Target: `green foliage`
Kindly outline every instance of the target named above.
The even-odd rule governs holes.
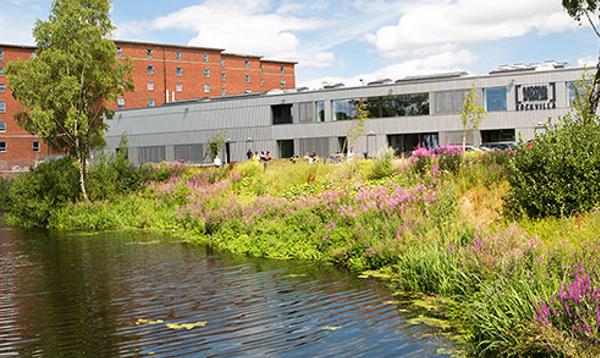
[[[4,211],[10,208],[10,198],[9,194],[12,183],[13,182],[9,179],[4,178],[0,178],[0,211]]]
[[[213,160],[223,149],[225,141],[225,135],[224,133],[220,133],[209,139],[208,144],[208,153]]]
[[[379,151],[376,156],[375,163],[372,174],[372,179],[380,179],[385,178],[391,176],[395,173],[395,168],[393,164],[394,156],[394,150],[389,147],[388,148],[384,148]]]
[[[574,18],[578,21],[581,21],[581,17],[584,16],[588,17],[590,14],[600,10],[600,0],[562,0],[562,5],[567,11],[570,16]]]
[[[57,150],[71,154],[76,157],[80,168],[82,194],[87,199],[85,189],[84,180],[87,173],[86,164],[91,149],[103,145],[104,141],[105,119],[112,119],[113,112],[107,106],[125,91],[133,88],[132,81],[127,77],[131,71],[131,65],[123,65],[117,60],[115,45],[110,38],[113,27],[109,18],[110,0],[58,0],[53,2],[48,21],[37,21],[33,33],[36,43],[36,56],[28,60],[19,60],[10,62],[7,68],[7,75],[13,95],[27,110],[17,116],[18,121],[26,129],[37,134]]]
[[[123,152],[115,154],[101,154],[96,161],[90,170],[88,178],[88,193],[90,200],[95,201],[113,199],[121,195],[141,190],[146,180],[149,176],[150,170],[146,167],[137,167],[132,165]]]
[[[565,216],[587,211],[597,206],[600,202],[600,121],[583,121],[568,114],[555,126],[547,127],[545,133],[540,135],[529,149],[524,144],[511,158],[512,175],[508,178],[512,188],[508,197],[511,210],[516,213],[522,212],[532,217]]]
[[[27,227],[46,227],[52,211],[65,205],[69,202],[75,201],[79,195],[77,164],[70,158],[42,163],[28,173],[18,176],[14,181],[9,191],[10,210],[7,216],[7,222],[12,225]]]

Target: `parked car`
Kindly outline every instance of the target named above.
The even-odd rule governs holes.
[[[513,150],[517,148],[517,143],[515,142],[510,141],[507,141],[503,142],[491,142],[482,144],[480,147],[483,150]]]

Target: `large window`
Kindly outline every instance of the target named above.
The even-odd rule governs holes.
[[[301,123],[310,123],[315,122],[315,117],[314,102],[303,102],[297,104],[298,110],[298,122]]]
[[[489,143],[502,142],[511,141],[515,141],[516,139],[515,129],[500,129],[496,130],[482,130],[481,132],[482,144]]]
[[[204,158],[203,144],[186,144],[184,145],[174,145],[175,157],[176,160],[184,162],[199,163],[203,162]]]
[[[356,100],[337,100],[332,102],[332,119],[335,121],[344,120],[348,120],[353,119],[356,115]]]
[[[323,101],[317,101],[316,104],[316,113],[315,117],[317,122],[324,122],[325,120],[325,102]]]
[[[485,98],[486,109],[488,112],[501,111],[507,111],[507,87],[493,87],[491,88],[487,88],[484,90]]]
[[[361,99],[365,103],[369,118],[384,118],[410,116],[428,115],[430,113],[429,102],[429,93],[418,93],[416,94],[405,94],[393,96],[372,97]],[[356,114],[356,105],[359,99],[352,99],[348,100],[338,100],[332,102],[332,108],[333,120],[347,120],[355,118]]]
[[[397,155],[404,153],[409,153],[414,150],[418,147],[425,147],[430,149],[438,147],[439,143],[439,137],[438,133],[415,133],[411,134],[387,135],[388,143],[389,147],[393,148]]]
[[[464,97],[467,92],[466,90],[455,90],[451,91],[444,91],[435,93],[435,113],[442,114],[453,114],[458,113],[462,110],[464,101]]]
[[[282,124],[289,124],[293,123],[292,108],[292,104],[283,104],[281,105],[275,105],[271,106],[272,116],[272,121],[273,125]]]
[[[138,163],[147,163],[151,162],[155,163],[159,163],[166,160],[166,150],[165,146],[153,146],[149,147],[142,147],[138,148]]]

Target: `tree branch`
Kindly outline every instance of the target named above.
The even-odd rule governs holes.
[[[587,18],[590,24],[590,25],[594,31],[597,37],[600,38],[600,33],[598,29],[591,18],[591,17],[588,11],[587,10],[583,10],[583,11]]]

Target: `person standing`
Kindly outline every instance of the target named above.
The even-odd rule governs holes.
[[[218,155],[216,155],[213,161],[215,168],[221,168],[223,164],[222,161]]]
[[[250,147],[246,153],[246,155],[248,160],[252,160],[253,158],[253,152],[251,148]]]

